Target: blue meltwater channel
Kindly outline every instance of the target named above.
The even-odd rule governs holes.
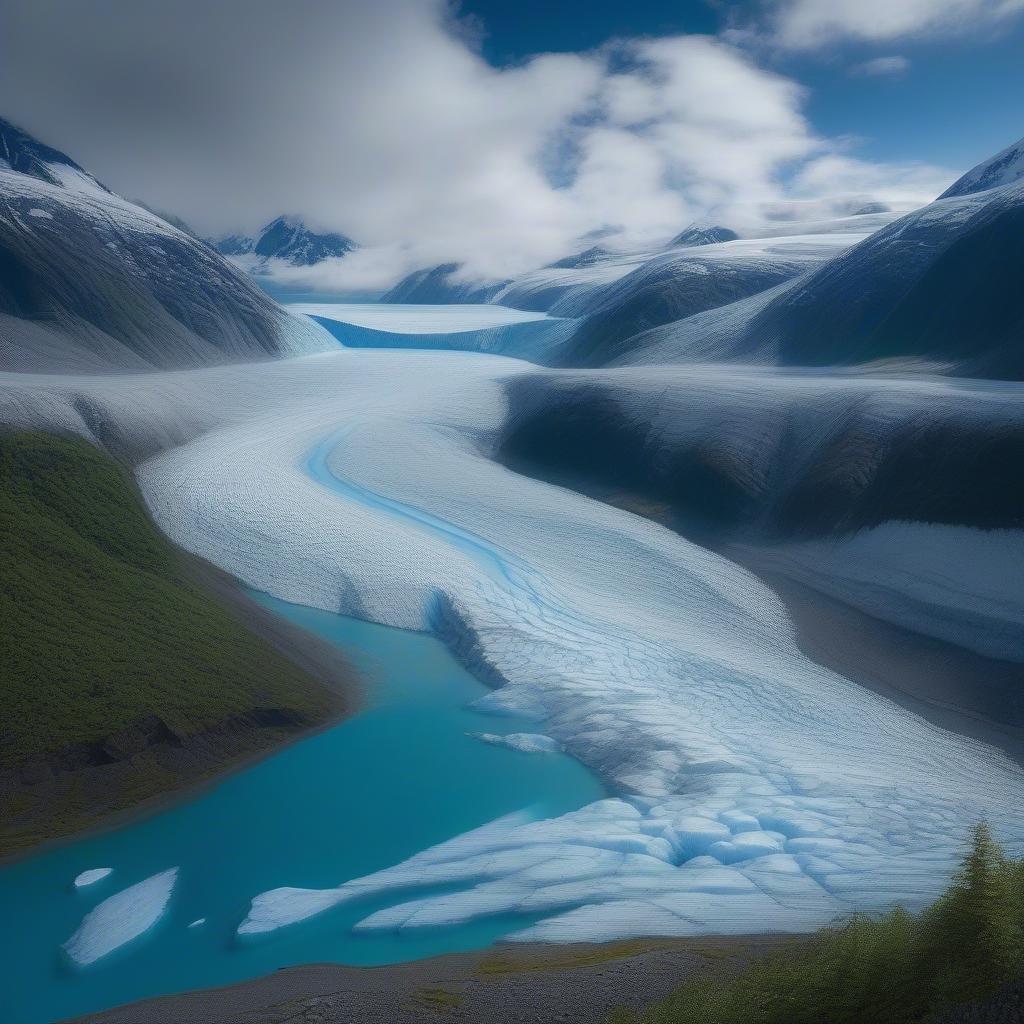
[[[353,934],[351,926],[380,907],[409,898],[408,894],[343,906],[254,942],[240,942],[234,934],[255,895],[278,886],[329,887],[388,866],[508,812],[530,807],[541,817],[567,812],[605,796],[601,785],[581,764],[564,754],[525,754],[478,740],[466,733],[523,731],[523,722],[476,713],[467,706],[487,689],[457,663],[441,643],[429,635],[398,630],[254,595],[266,607],[341,647],[364,675],[367,700],[359,715],[227,778],[185,803],[113,831],[67,844],[0,869],[0,1020],[5,1024],[40,1024],[158,994],[229,983],[304,962],[327,961],[366,965],[398,962],[447,952],[483,947],[534,919],[505,917],[411,934]],[[72,967],[60,948],[88,911],[115,892],[175,865],[181,872],[165,915],[149,932],[87,968]],[[111,876],[77,892],[71,883],[82,870],[112,866]],[[201,928],[186,927],[200,917],[207,920]]]

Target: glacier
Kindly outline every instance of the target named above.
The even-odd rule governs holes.
[[[492,305],[422,305],[367,303],[295,303],[288,306],[293,313],[316,317],[394,334],[452,334],[547,319],[547,314]]]
[[[523,914],[519,937],[565,941],[637,935],[811,929],[851,910],[925,904],[941,891],[963,848],[967,828],[983,816],[1013,852],[1024,851],[1021,767],[986,744],[947,732],[805,658],[781,600],[748,571],[649,520],[508,470],[492,458],[515,407],[513,393],[601,386],[656,439],[722,438],[774,487],[779,446],[833,433],[857,414],[878,439],[894,438],[929,416],[1014,422],[1023,386],[892,376],[769,372],[717,367],[548,372],[509,358],[482,354],[351,349],[277,362],[109,378],[0,375],[0,407],[9,423],[77,432],[133,460],[141,490],[158,523],[177,543],[281,599],[408,628],[433,630],[494,689],[486,708],[536,718],[536,730],[594,770],[614,796],[567,815],[538,821],[528,810],[437,846],[385,870],[326,889],[278,888],[256,896],[238,934],[261,935],[357,898],[392,896],[398,901],[361,921],[361,930],[432,928],[495,914]],[[914,592],[895,580],[886,606],[931,600],[935,587]],[[1014,623],[1019,612],[992,593],[992,622]],[[1021,531],[1008,530],[991,541],[1001,551],[1020,551]],[[951,580],[966,593],[985,580]]]
[[[172,868],[154,875],[107,898],[86,915],[79,927],[63,946],[70,959],[80,966],[87,966],[106,956],[143,934],[155,925],[164,914],[174,889],[179,868]]]

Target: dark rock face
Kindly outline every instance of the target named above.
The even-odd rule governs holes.
[[[286,217],[279,217],[265,227],[252,246],[251,252],[260,257],[282,259],[296,266],[308,266],[329,258],[339,258],[357,247],[350,238],[338,233],[317,234],[311,231],[298,219]]]
[[[4,161],[15,171],[55,185],[61,185],[62,181],[51,165],[68,168],[94,183],[99,188],[105,188],[65,154],[42,143],[4,119],[0,118],[0,161]]]
[[[594,367],[606,365],[627,354],[635,336],[659,326],[723,306],[765,290],[792,278],[807,268],[805,260],[724,259],[720,260],[688,259],[685,255],[667,254],[651,260],[609,287],[592,313],[583,320],[570,346],[563,352],[560,366]]]
[[[699,227],[694,224],[685,229],[669,243],[671,247],[688,246],[699,246],[725,242],[738,239],[738,234],[730,229],[722,226]]]
[[[279,313],[275,305],[204,244],[176,230],[131,231],[114,217],[98,218],[88,206],[63,201],[59,193],[23,196],[0,190],[0,312],[21,319],[61,327],[109,363],[133,366],[178,367],[257,356],[268,357],[279,353]],[[0,341],[0,365],[19,370],[6,361]],[[45,211],[49,217],[28,216],[30,209]]]
[[[71,371],[110,368],[176,368],[285,354],[295,339],[284,336],[290,322],[278,306],[206,244],[106,190],[69,159],[0,122],[0,142],[14,171],[0,168],[0,368],[11,370]],[[52,174],[53,166],[69,168],[70,178]]]
[[[843,365],[898,358],[915,358],[937,363],[966,376],[1020,379],[1024,374],[1024,295],[1019,284],[1024,275],[1024,185],[998,190],[988,202],[957,216],[960,211],[930,207],[894,223],[822,268],[765,309],[751,324],[748,332],[767,342],[778,340],[781,363],[793,365]]]
[[[599,246],[593,246],[579,253],[568,256],[549,264],[550,268],[565,269],[573,269],[591,266],[610,256],[609,251]]]
[[[448,263],[411,273],[380,298],[383,303],[408,304],[488,303],[507,285],[507,281],[486,284],[452,281],[452,277],[461,267],[456,263]]]
[[[510,384],[511,416],[498,458],[512,469],[602,498],[620,493],[658,506],[676,529],[697,540],[712,543],[741,534],[775,540],[844,534],[895,519],[990,528],[1024,528],[1024,483],[1005,467],[1024,465],[1024,417],[988,420],[936,409],[928,414],[909,407],[905,413],[854,399],[836,399],[836,408],[769,407],[767,412],[713,398],[690,414],[686,400],[670,407],[660,406],[657,387],[652,385],[648,412],[642,402],[624,403],[613,384],[570,382],[553,375],[543,388],[535,380]],[[690,415],[714,429],[663,433],[657,423]],[[807,439],[819,433],[812,447]]]

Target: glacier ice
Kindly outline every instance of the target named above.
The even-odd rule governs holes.
[[[327,319],[384,332],[402,334],[452,334],[547,319],[547,315],[498,305],[434,305],[311,303],[296,303],[287,307],[294,313]]]
[[[154,875],[107,898],[85,916],[76,932],[62,946],[69,957],[80,966],[88,966],[146,932],[163,916],[173,891],[179,868],[172,868]]]
[[[470,733],[476,738],[493,745],[506,746],[511,749],[526,753],[546,753],[557,752],[562,749],[560,744],[552,738],[541,734],[521,733],[498,734],[486,733]]]
[[[926,903],[944,887],[970,825],[984,816],[1013,852],[1024,850],[1022,769],[989,746],[945,731],[806,659],[779,598],[746,570],[639,516],[509,471],[490,458],[507,416],[510,384],[526,388],[541,375],[533,366],[493,356],[352,349],[283,362],[105,379],[0,376],[0,409],[19,425],[51,425],[117,444],[129,438],[140,487],[158,522],[175,541],[277,597],[339,612],[357,593],[360,614],[391,625],[434,630],[495,689],[483,706],[532,716],[541,732],[595,771],[616,796],[551,820],[513,815],[380,871],[321,891],[283,885],[255,897],[239,935],[261,935],[359,897],[396,901],[361,922],[361,930],[421,928],[508,912],[529,916],[519,937],[573,940],[629,935],[813,928],[851,910]],[[724,438],[735,457],[762,467],[784,435],[798,450],[856,415],[882,438],[929,414],[1003,419],[1019,415],[1023,386],[755,372],[633,368],[561,375],[562,382],[606,383],[627,415],[649,424],[651,438]],[[1020,551],[1021,534],[1008,532],[992,542]],[[952,579],[966,592],[985,581]]]
[[[93,884],[107,877],[113,872],[113,868],[105,867],[103,868],[87,869],[78,874],[74,880],[74,884],[75,888],[82,888]]]

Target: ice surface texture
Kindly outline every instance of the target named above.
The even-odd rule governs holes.
[[[78,929],[64,945],[65,952],[78,965],[86,967],[146,932],[162,917],[172,894],[179,869],[172,868],[152,876],[107,898],[86,915]]]
[[[56,426],[151,455],[136,473],[159,524],[178,542],[277,597],[406,627],[435,629],[497,690],[486,699],[490,710],[526,711],[540,720],[533,726],[599,773],[616,797],[549,821],[520,815],[450,841],[380,873],[327,890],[277,889],[258,897],[240,931],[247,936],[292,923],[359,895],[394,893],[398,905],[371,916],[360,927],[406,929],[510,912],[528,914],[521,936],[565,940],[631,935],[812,928],[852,909],[927,902],[943,888],[970,826],[983,816],[1014,852],[1024,851],[1024,772],[994,749],[942,730],[811,662],[798,651],[781,601],[746,571],[649,521],[557,487],[515,475],[489,458],[507,412],[508,384],[525,387],[541,373],[522,363],[481,355],[352,350],[278,363],[118,378],[0,378],[0,408],[18,424]],[[834,420],[888,437],[931,414],[995,420],[1019,415],[1021,386],[950,385],[943,381],[771,374],[706,367],[698,377],[663,368],[579,373],[614,390],[621,405],[667,435],[721,437],[753,461],[774,459],[773,439],[800,429],[815,438]],[[1019,552],[1021,534],[1007,532],[1000,541]],[[868,390],[887,412],[876,416]]]

